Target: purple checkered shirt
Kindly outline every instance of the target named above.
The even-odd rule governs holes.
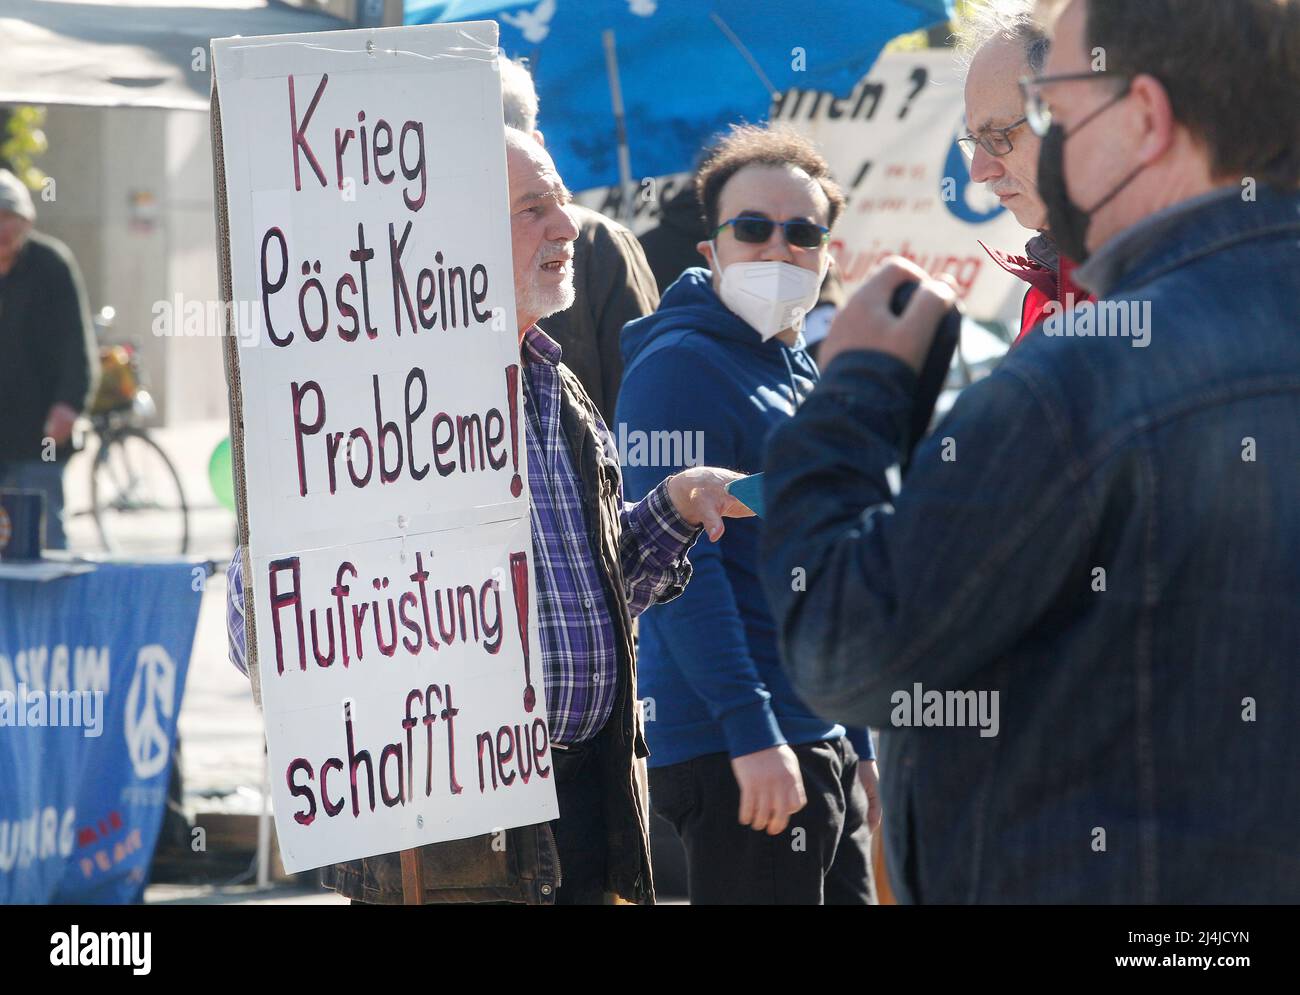
[[[560,346],[534,325],[525,334],[522,347],[525,429],[531,501],[531,517],[543,674],[552,742],[564,746],[596,736],[612,713],[617,689],[617,654],[615,630],[582,505],[581,490],[560,425]],[[700,533],[676,512],[663,482],[637,504],[623,503],[620,477],[620,556],[629,611],[633,618],[660,599],[664,592],[687,581],[686,553]],[[228,569],[228,628],[231,662],[247,674],[241,556],[237,552]],[[610,432],[597,414],[597,424],[608,458],[617,465],[620,457]]]

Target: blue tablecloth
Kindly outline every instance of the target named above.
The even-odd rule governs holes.
[[[177,723],[207,568],[191,561],[141,563],[107,562],[79,575],[41,581],[0,578],[0,903],[130,902],[139,901],[162,821]]]

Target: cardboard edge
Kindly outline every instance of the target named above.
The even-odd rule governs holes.
[[[262,707],[260,672],[258,664],[253,570],[249,551],[246,482],[244,463],[244,431],[239,360],[239,346],[234,320],[231,261],[230,257],[228,205],[218,82],[213,65],[210,105],[219,293],[224,315],[223,342],[223,366],[228,389],[228,408],[239,545],[237,553],[242,559],[245,629],[245,658],[255,703],[260,711]]]

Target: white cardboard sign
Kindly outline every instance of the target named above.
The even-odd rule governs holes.
[[[213,43],[219,147],[231,300],[237,313],[254,315],[254,331],[228,347],[250,618],[250,658],[257,661],[277,829],[287,871],[550,820],[557,815],[541,675],[514,304],[505,154],[494,22],[217,40]]]

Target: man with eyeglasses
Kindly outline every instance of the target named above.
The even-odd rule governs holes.
[[[1023,254],[1000,251],[979,243],[1000,267],[1029,285],[1022,304],[1019,332],[1014,342],[1019,343],[1039,322],[1053,301],[1061,308],[1088,299],[1088,294],[1071,279],[1075,263],[1061,254],[1048,228],[1046,209],[1036,187],[1040,140],[1028,126],[1019,79],[1042,71],[1049,46],[1048,38],[1033,18],[1033,0],[987,0],[970,6],[959,27],[959,47],[969,61],[965,90],[966,121],[972,132],[957,140],[967,158],[972,180],[984,184],[1023,227],[1037,232],[1027,243]]]
[[[647,721],[651,804],[676,829],[686,848],[689,895],[693,904],[865,904],[873,901],[869,863],[869,829],[879,822],[876,770],[869,735],[820,718],[797,696],[781,670],[774,623],[758,581],[759,522],[733,522],[718,544],[693,549],[694,579],[679,599],[647,611],[640,619],[639,675]],[[799,337],[804,317],[815,304],[829,264],[828,233],[846,202],[823,157],[807,139],[780,127],[736,127],[706,155],[695,179],[708,237],[696,246],[710,267],[689,269],[668,288],[656,314],[628,323],[623,332],[624,376],[616,417],[629,496],[648,493],[662,473],[702,461],[747,473],[760,470],[764,438],[773,427],[788,421],[819,376]]]
[[[842,721],[880,724],[886,849],[894,889],[911,902],[1259,903],[1300,901],[1300,764],[1294,727],[1300,704],[1300,185],[1300,0],[1071,0],[1058,16],[1045,74],[1026,81],[1026,117],[1043,139],[1037,180],[1050,229],[1098,301],[1049,318],[988,377],[968,389],[913,457],[901,490],[891,494],[885,468],[897,461],[916,376],[953,291],[900,260],[884,264],[842,310],[828,339],[823,382],[769,442],[761,572],[794,686],[816,709]],[[922,280],[901,317],[886,306],[897,284]],[[806,571],[805,588],[791,590],[791,570]]]
[[[659,293],[655,278],[636,235],[614,220],[573,202],[565,206],[580,231],[573,245],[573,261],[575,300],[571,306],[549,317],[545,331],[562,348],[566,364],[578,378],[605,420],[612,420],[622,371],[618,340],[624,323],[651,313],[658,304]],[[524,61],[501,58],[499,64],[506,125],[532,135],[545,145],[538,117],[539,98],[530,70]]]

